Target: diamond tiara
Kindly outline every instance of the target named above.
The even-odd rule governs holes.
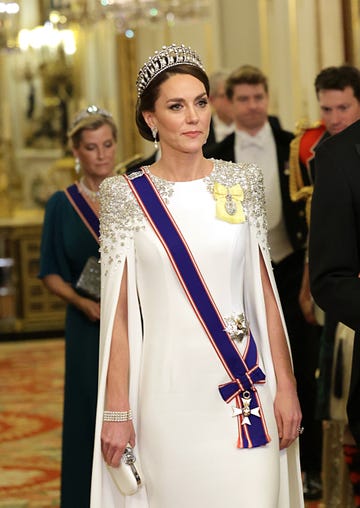
[[[185,64],[196,66],[204,71],[204,67],[197,53],[189,47],[185,47],[182,43],[182,45],[173,44],[169,46],[163,46],[161,50],[155,52],[155,54],[143,65],[138,74],[136,85],[139,98],[140,97],[153,79],[164,70],[178,65]]]
[[[89,105],[87,108],[79,112],[75,117],[72,123],[68,132],[68,136],[70,137],[81,127],[84,122],[84,120],[94,116],[100,116],[106,118],[112,118],[111,113],[104,109],[100,108],[95,105]]]
[[[100,108],[95,105],[89,105],[87,108],[79,112],[74,119],[72,126],[73,126],[85,118],[86,118],[93,115],[97,115],[106,117],[110,118],[112,117],[111,113],[110,113],[104,109]]]

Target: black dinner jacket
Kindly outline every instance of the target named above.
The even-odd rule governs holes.
[[[338,134],[332,136],[321,144],[315,154],[315,183],[312,204],[310,229],[309,260],[311,291],[316,302],[333,319],[344,323],[356,331],[354,347],[352,373],[348,405],[349,425],[359,447],[360,445],[360,276],[360,120]]]
[[[269,117],[269,121],[276,145],[279,175],[282,200],[282,207],[285,224],[289,239],[295,251],[305,247],[307,235],[307,228],[304,209],[304,202],[295,203],[291,201],[289,187],[289,157],[290,143],[294,137],[292,133],[281,128],[277,117]],[[204,156],[228,161],[235,161],[235,133],[232,133],[221,142],[208,148],[204,148]]]

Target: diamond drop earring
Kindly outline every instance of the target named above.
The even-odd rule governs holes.
[[[76,174],[79,174],[81,169],[80,161],[78,157],[76,157],[75,160],[75,170]]]
[[[152,127],[154,128],[151,128],[152,135],[154,139],[154,147],[156,151],[158,148],[158,141],[157,137],[158,131],[156,127]]]

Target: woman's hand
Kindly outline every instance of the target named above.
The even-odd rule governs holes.
[[[86,315],[89,320],[94,322],[99,320],[100,318],[100,303],[84,297],[80,297],[78,301],[76,306]]]
[[[58,274],[50,274],[43,278],[43,282],[47,289],[64,300],[66,302],[73,305],[81,311],[92,321],[98,321],[100,318],[100,303],[94,301],[88,298],[83,297],[76,292],[69,283],[64,281]]]
[[[300,406],[295,387],[293,384],[290,388],[284,389],[278,389],[277,392],[274,403],[274,411],[278,429],[280,444],[280,449],[288,448],[299,436],[299,432],[301,425],[302,416]]]
[[[132,421],[128,421],[124,422],[103,422],[101,437],[101,447],[104,459],[107,464],[113,467],[118,467],[125,449],[128,443],[133,447],[135,446],[135,430]]]

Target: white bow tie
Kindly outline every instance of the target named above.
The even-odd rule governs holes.
[[[240,145],[241,149],[245,149],[251,147],[256,147],[261,149],[263,148],[263,144],[261,140],[255,137],[243,137],[245,138],[240,138]]]

